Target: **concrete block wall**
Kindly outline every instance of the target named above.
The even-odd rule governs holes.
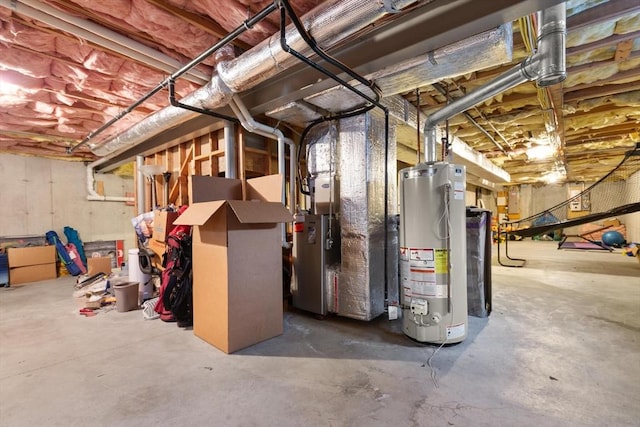
[[[41,235],[52,229],[64,238],[63,227],[68,225],[78,230],[80,237],[83,241],[110,240],[125,240],[125,254],[128,249],[135,248],[135,235],[131,221],[135,214],[134,207],[121,202],[103,202],[87,200],[86,166],[82,163],[6,154],[0,154],[0,199],[3,209],[0,222],[0,236]],[[109,196],[124,196],[125,192],[134,193],[133,178],[122,177],[111,174],[97,174],[95,179],[104,182],[105,194]]]

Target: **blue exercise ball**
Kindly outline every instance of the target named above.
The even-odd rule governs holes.
[[[625,241],[624,236],[620,232],[616,231],[608,231],[602,234],[602,240],[603,243],[609,246],[622,246]]]

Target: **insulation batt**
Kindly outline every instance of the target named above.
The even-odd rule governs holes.
[[[87,56],[83,62],[84,67],[89,70],[96,71],[109,76],[117,76],[119,73],[122,66],[125,62],[124,58],[117,57],[98,50],[94,50]]]
[[[49,76],[51,72],[50,70],[52,61],[47,59],[44,59],[39,55],[26,51],[14,48],[4,46],[0,46],[0,69],[12,70],[29,77],[38,78],[44,78]]]
[[[9,82],[15,85],[20,87],[25,90],[29,91],[41,89],[44,83],[44,79],[30,77],[15,71],[10,70],[4,71],[0,70],[0,80],[4,82]]]
[[[263,8],[253,4],[254,2],[241,2],[234,0],[226,0],[223,7],[218,0],[170,0],[170,3],[190,11],[209,16],[223,27],[227,31],[231,31],[240,25],[247,19]],[[277,31],[278,26],[264,20],[239,37],[240,39],[252,45],[255,45]]]
[[[1,22],[0,41],[9,42],[21,46],[27,47],[38,52],[45,52],[50,53],[55,52],[55,38],[54,36],[26,26],[20,23],[12,21]]]
[[[101,14],[105,14],[112,17],[113,23],[131,32],[142,31],[157,40],[162,40],[163,45],[182,54],[184,58],[193,58],[215,42],[217,38],[209,33],[190,25],[185,21],[174,15],[161,9],[154,5],[143,0],[127,0],[103,2],[98,2],[91,0],[76,0],[72,2],[86,9]]]
[[[88,56],[93,52],[93,48],[86,44],[79,44],[77,40],[64,38],[65,37],[55,37],[55,49],[59,55],[72,61],[79,63],[83,63]]]

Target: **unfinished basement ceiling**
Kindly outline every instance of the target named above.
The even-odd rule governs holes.
[[[84,145],[69,155],[66,151],[134,103],[181,67],[272,2],[244,0],[123,0],[108,2],[81,0],[0,0],[0,152],[74,160],[92,160],[98,158]],[[533,83],[525,83],[449,120],[448,131],[511,175],[511,183],[540,183],[552,172],[566,172],[566,181],[594,181],[613,168],[640,137],[640,4],[635,0],[591,1],[567,1],[567,79],[561,84],[539,91]],[[536,20],[529,14],[559,1],[500,1],[484,2],[435,0],[388,2],[378,1],[381,11],[385,3],[406,5],[401,13],[392,13],[329,50],[362,74],[373,75],[398,60],[423,54],[496,27],[508,20],[514,32],[511,59],[496,58],[495,63],[480,60],[477,68],[416,87],[404,87],[399,96],[420,107],[424,115],[440,109],[447,101],[471,92],[523,60],[534,47]],[[268,113],[273,117],[290,103],[303,107],[323,95],[309,92],[310,79],[318,79],[310,69],[298,66],[242,95],[255,114]],[[105,141],[169,105],[167,91],[163,89],[98,136]],[[279,31],[279,15],[276,11],[234,42],[237,56]],[[214,72],[215,60],[211,57],[176,81],[178,98],[184,97],[207,83]],[[416,131],[399,132],[398,159],[408,164],[416,162]],[[299,17],[314,9],[339,6],[344,1],[290,0]],[[299,128],[319,110],[298,108],[288,126]],[[551,159],[535,160],[528,149],[549,144],[557,150]],[[411,26],[415,20],[430,22],[417,33]],[[378,30],[387,27],[396,35],[383,40]],[[211,119],[200,118],[198,123],[210,123]],[[483,55],[479,52],[469,52],[470,57]],[[323,90],[330,86],[315,84]]]

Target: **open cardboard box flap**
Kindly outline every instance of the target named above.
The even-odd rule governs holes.
[[[269,223],[290,222],[294,219],[287,209],[279,202],[266,202],[244,201],[228,201],[229,205],[238,219],[240,223]]]
[[[198,201],[194,203],[174,221],[174,225],[189,225],[202,226],[217,212],[226,204],[227,204],[240,223],[250,224],[291,222],[293,217],[280,201],[283,181],[282,175],[270,175],[247,180],[247,200],[241,200],[241,180],[215,177],[192,176],[191,187],[191,192]],[[225,197],[239,197],[236,199],[221,199]]]
[[[217,177],[192,175],[189,183],[189,199],[192,204],[212,201],[225,200],[242,200],[242,184],[241,180],[235,179],[229,179]]]
[[[218,211],[227,203],[234,214],[238,219],[240,223],[270,223],[289,222],[293,219],[290,213],[281,203],[275,202],[261,202],[233,200],[231,201],[220,201],[197,203],[190,206],[174,223],[176,225],[193,225],[202,226]]]
[[[281,174],[274,174],[247,180],[247,200],[257,200],[267,202],[281,202],[283,183],[283,178]]]
[[[230,179],[218,177],[202,176],[195,175],[190,177],[190,184],[189,189],[191,204],[221,200],[243,200],[242,191],[242,180],[238,179]],[[246,200],[256,200],[268,202],[281,202],[283,183],[283,176],[279,174],[275,174],[246,180],[246,185],[247,191]]]
[[[190,206],[174,221],[174,225],[193,225],[202,226],[227,202],[224,200],[219,200],[217,201],[195,203]]]

